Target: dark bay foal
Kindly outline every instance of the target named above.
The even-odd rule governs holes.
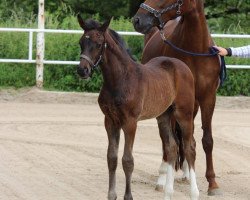
[[[81,59],[78,68],[78,74],[83,78],[87,78],[91,76],[93,69],[100,63],[101,70],[103,77],[103,84],[98,101],[101,109],[105,116],[105,126],[109,140],[107,157],[109,172],[109,184],[108,199],[113,200],[117,199],[116,188],[116,179],[115,175],[117,166],[117,158],[121,128],[124,131],[125,140],[124,153],[122,159],[122,163],[126,178],[125,200],[132,200],[131,185],[131,178],[134,167],[134,162],[132,154],[134,140],[138,121],[151,118],[156,118],[158,123],[161,138],[163,145],[163,152],[167,159],[167,174],[164,200],[171,199],[173,194],[174,174],[174,170],[176,163],[180,162],[180,152],[179,144],[183,145],[183,153],[189,165],[191,189],[191,199],[198,199],[199,193],[196,182],[194,169],[195,157],[195,142],[193,136],[193,132],[194,126],[193,121],[194,99],[194,82],[192,74],[188,67],[182,61],[173,58],[161,57],[155,58],[144,65],[135,62],[129,54],[121,37],[114,31],[108,29],[109,21],[101,25],[98,22],[91,20],[84,21],[79,15],[78,20],[80,25],[83,29],[84,33],[80,40],[81,52]],[[176,119],[181,130],[181,135],[177,137],[171,123],[172,116]]]

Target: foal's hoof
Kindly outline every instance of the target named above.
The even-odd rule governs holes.
[[[208,189],[208,196],[216,196],[223,195],[223,193],[221,189],[220,188],[217,188],[213,189]]]
[[[124,198],[124,200],[133,200],[133,199],[132,195],[128,194],[130,195],[125,195]]]
[[[108,200],[116,200],[117,198],[117,196],[115,192],[110,192],[108,195]]]
[[[159,192],[163,192],[164,190],[164,189],[163,185],[158,185],[157,183],[155,190]]]
[[[190,179],[186,177],[182,177],[181,180],[182,182],[186,184],[190,184]]]
[[[176,182],[180,184],[189,185],[190,183],[189,179],[187,177],[183,177],[185,178],[176,179]]]

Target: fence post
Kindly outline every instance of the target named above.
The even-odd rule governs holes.
[[[37,42],[36,61],[36,85],[38,88],[42,88],[43,86],[43,72],[44,66],[43,67],[44,58],[44,32],[43,32],[45,25],[44,6],[44,0],[38,0],[39,2],[38,24],[38,29],[43,31],[38,31],[37,36]]]

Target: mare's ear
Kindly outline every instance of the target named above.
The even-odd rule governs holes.
[[[112,19],[112,16],[111,18],[104,22],[102,26],[98,28],[99,31],[104,32],[108,29],[109,26]]]
[[[84,31],[86,28],[85,24],[80,14],[77,15],[77,16],[79,24]]]

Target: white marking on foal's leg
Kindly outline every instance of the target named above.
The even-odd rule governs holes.
[[[163,160],[159,169],[159,177],[157,182],[156,189],[158,191],[163,191],[164,189],[164,187],[166,183],[167,166],[167,162],[166,162]]]
[[[195,172],[193,168],[191,168],[190,171],[190,177],[191,193],[191,200],[198,200],[199,198],[199,192],[196,180],[196,176]]]
[[[186,158],[183,163],[182,169],[183,173],[182,178],[183,180],[187,179],[185,180],[189,180],[190,177],[189,172],[189,168]]]
[[[168,163],[167,164],[167,171],[166,182],[165,189],[164,200],[171,200],[173,196],[174,191],[173,187],[174,183],[174,173],[175,175],[174,167]]]

